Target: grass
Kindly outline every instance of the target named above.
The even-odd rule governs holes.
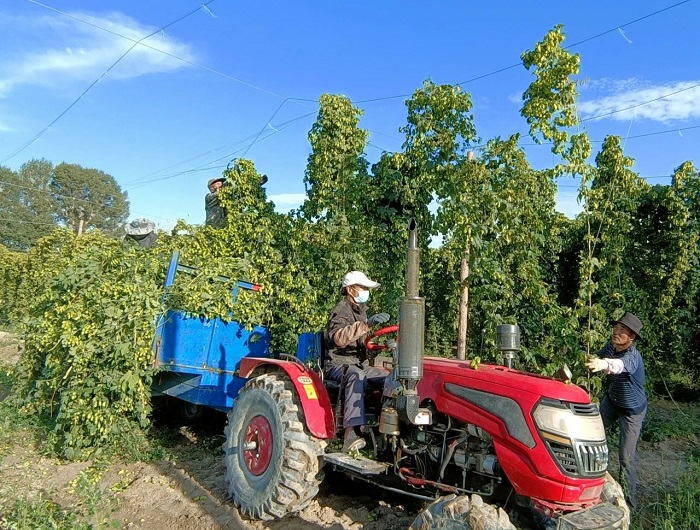
[[[0,528],[11,530],[92,530],[93,526],[81,520],[80,515],[73,510],[61,506],[47,497],[45,493],[40,492],[32,501],[24,498],[17,498],[8,502],[7,499],[0,500],[0,509],[3,514],[0,518]]]
[[[650,442],[660,442],[666,439],[686,439],[692,436],[696,436],[700,431],[700,415],[696,409],[692,409],[685,405],[681,406],[664,402],[657,402],[655,406],[649,407],[642,432],[642,440]]]
[[[678,474],[678,482],[669,488],[667,485],[658,487],[649,500],[633,516],[631,530],[700,530],[700,449],[696,446],[689,450],[687,467]],[[648,442],[657,443],[667,440],[683,440],[693,443],[700,432],[700,410],[696,405],[692,407],[685,404],[680,404],[670,401],[653,402],[649,410],[642,433],[642,439]]]
[[[631,530],[700,530],[700,460],[691,457],[686,473],[681,474],[677,485],[669,491],[657,491],[656,500],[643,507],[634,517]]]
[[[50,419],[19,414],[15,405],[7,397],[12,385],[12,367],[0,361],[0,530],[102,530],[122,527],[121,523],[112,517],[118,505],[115,487],[120,488],[119,483],[106,490],[100,484],[102,472],[111,462],[110,457],[98,457],[72,481],[63,488],[52,491],[34,490],[37,477],[36,461],[42,456],[54,457]],[[140,440],[127,450],[137,454],[147,454],[152,447]],[[63,465],[59,460],[55,465]]]

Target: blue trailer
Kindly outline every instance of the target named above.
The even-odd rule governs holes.
[[[266,327],[257,325],[250,330],[236,321],[226,322],[219,318],[209,319],[191,313],[182,309],[168,311],[158,319],[153,345],[154,366],[157,371],[152,388],[152,393],[155,398],[166,396],[178,399],[179,411],[184,419],[194,419],[200,415],[204,406],[228,413],[246,380],[236,374],[243,357],[271,358],[269,346],[270,332]],[[194,274],[196,269],[180,263],[180,253],[173,251],[164,286],[166,296],[178,273]],[[240,289],[256,291],[260,289],[259,285],[244,281],[237,281],[232,293],[234,302]],[[219,276],[213,280],[228,281],[227,277]]]

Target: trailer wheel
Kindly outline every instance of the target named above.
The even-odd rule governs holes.
[[[284,374],[265,374],[249,381],[241,391],[228,415],[228,424],[226,428],[225,457],[227,488],[235,504],[246,517],[266,520],[282,517],[288,513],[296,512],[306,507],[317,493],[322,476],[319,471],[320,457],[326,443],[309,435],[305,429],[305,421],[302,410],[292,384]]]
[[[621,507],[625,513],[625,515],[620,530],[628,530],[630,526],[630,510],[625,499],[624,492],[621,485],[608,473],[606,473],[605,482],[601,496],[602,501]]]
[[[452,495],[441,497],[428,506],[424,511],[420,513],[408,529],[411,530],[516,530],[515,526],[511,523],[508,516],[504,510],[488,504],[478,495]]]
[[[192,424],[202,419],[205,410],[203,406],[191,403],[181,400],[177,400],[177,411],[179,419],[186,424]]]

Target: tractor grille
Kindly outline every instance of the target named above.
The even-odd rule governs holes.
[[[573,403],[569,405],[575,414],[589,416],[594,415],[598,415],[599,411],[597,404],[593,403],[587,404],[581,404]]]
[[[567,444],[558,443],[551,440],[546,440],[548,446],[562,470],[569,475],[590,477],[593,476],[602,476],[605,472],[607,468],[608,458],[608,448],[606,443],[593,443],[577,442],[574,447]]]
[[[585,476],[590,476],[601,475],[606,471],[608,462],[608,449],[607,445],[604,441],[603,443],[576,443],[578,460],[580,461],[580,466],[581,474]]]
[[[574,452],[571,446],[547,440],[547,443],[558,463],[567,473],[575,475],[578,474],[578,468]]]

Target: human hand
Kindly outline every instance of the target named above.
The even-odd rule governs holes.
[[[607,359],[603,359],[592,357],[586,361],[585,365],[590,371],[594,372],[598,372],[603,371],[608,369],[609,365]]]
[[[368,325],[372,326],[376,324],[382,324],[388,322],[391,316],[387,313],[378,313],[368,318],[367,323]]]

